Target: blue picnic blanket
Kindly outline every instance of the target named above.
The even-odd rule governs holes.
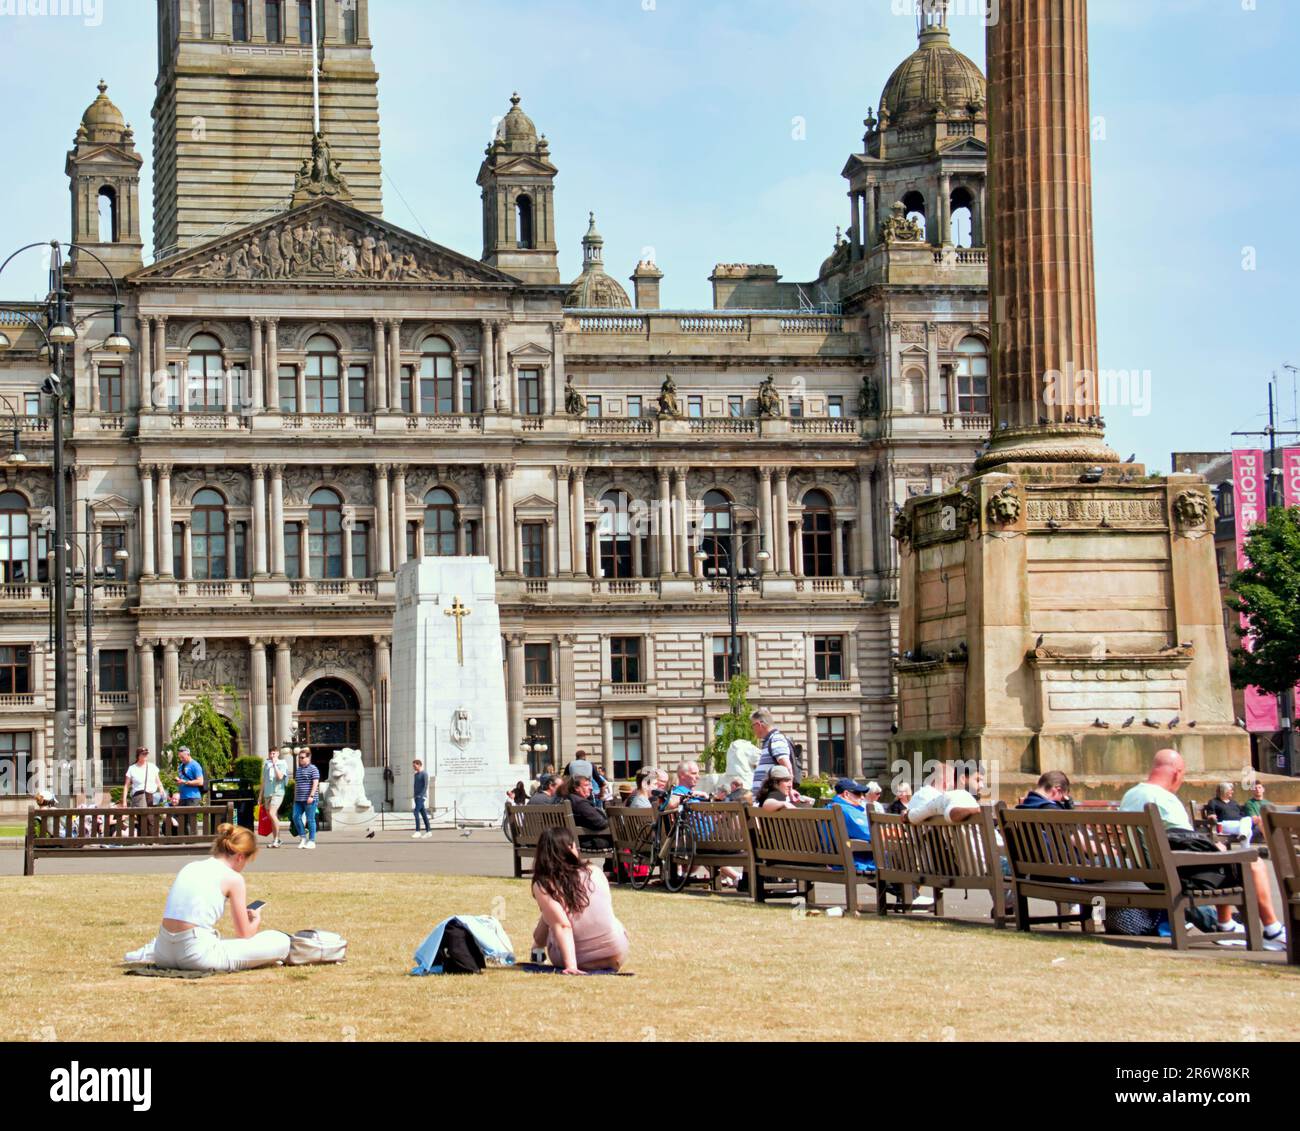
[[[480,949],[488,966],[513,966],[516,962],[511,943],[500,923],[494,916],[457,915],[438,923],[414,953],[416,965],[409,973],[419,976],[444,973],[442,967],[437,961],[443,937],[449,923],[458,922],[468,931]]]

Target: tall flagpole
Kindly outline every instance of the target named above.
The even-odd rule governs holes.
[[[313,136],[320,133],[321,129],[320,120],[320,107],[319,84],[317,13],[317,5],[316,0],[312,0],[311,7],[312,65],[313,111]]]

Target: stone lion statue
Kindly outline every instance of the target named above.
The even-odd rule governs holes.
[[[364,765],[361,750],[346,748],[334,752],[329,765],[325,802],[334,828],[346,827],[351,828],[368,826],[374,818],[373,806],[366,796],[364,782]]]
[[[1173,506],[1174,517],[1181,528],[1196,528],[1205,525],[1210,516],[1211,510],[1208,496],[1202,490],[1190,489],[1182,492],[1176,497]]]
[[[1015,491],[1013,485],[1009,484],[989,500],[987,506],[987,512],[990,522],[997,525],[1007,525],[1016,521],[1020,516],[1022,505],[1021,498]]]

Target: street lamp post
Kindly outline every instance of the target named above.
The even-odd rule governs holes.
[[[542,756],[549,752],[549,746],[545,740],[545,736],[537,730],[538,720],[534,717],[529,717],[527,721],[527,734],[520,744],[520,749],[523,754],[531,759],[532,755]]]
[[[727,656],[727,677],[729,684],[741,671],[740,646],[738,630],[739,610],[739,594],[744,589],[758,590],[760,586],[759,573],[752,568],[740,568],[738,562],[738,546],[746,541],[755,541],[760,546],[755,559],[764,563],[771,559],[763,532],[758,530],[751,534],[740,533],[736,518],[736,504],[728,503],[728,537],[731,543],[726,552],[726,569],[712,568],[704,571],[713,581],[714,588],[725,590],[728,595],[729,619],[729,632]],[[702,549],[697,551],[695,558],[702,566],[709,560],[709,554]]]

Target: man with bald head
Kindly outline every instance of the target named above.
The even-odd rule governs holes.
[[[1186,770],[1183,758],[1176,750],[1162,749],[1156,753],[1146,781],[1131,788],[1120,802],[1120,812],[1141,812],[1148,803],[1156,806],[1166,830],[1180,829],[1191,833],[1193,829],[1186,809],[1176,794],[1184,779]],[[1265,941],[1276,943],[1285,942],[1285,932],[1275,913],[1272,894],[1272,878],[1264,861],[1257,860],[1251,865]],[[1217,907],[1219,931],[1242,933],[1245,927],[1233,920],[1230,907]]]

